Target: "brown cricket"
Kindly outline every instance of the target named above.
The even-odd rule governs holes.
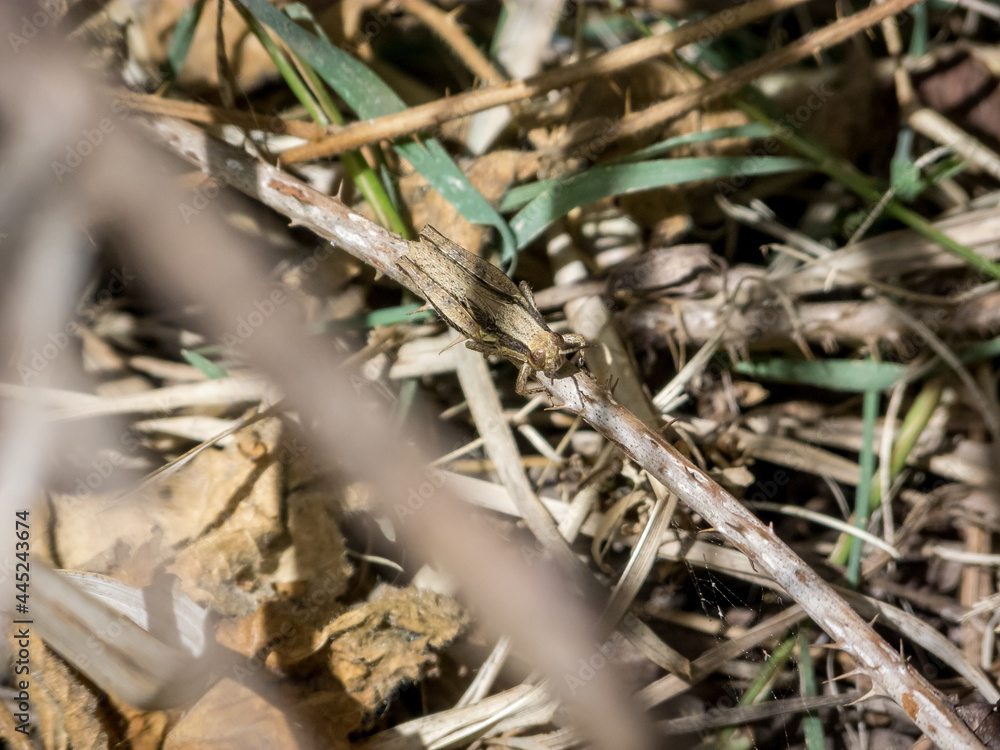
[[[456,244],[431,227],[427,225],[421,233],[421,241],[411,244],[409,252],[397,261],[397,266],[412,282],[415,288],[446,322],[465,336],[467,348],[487,354],[499,354],[521,366],[515,390],[522,395],[529,395],[528,379],[536,370],[552,374],[561,369],[570,355],[581,350],[587,344],[581,335],[572,333],[561,335],[551,330],[538,310],[529,287],[524,281],[517,286],[500,269]]]

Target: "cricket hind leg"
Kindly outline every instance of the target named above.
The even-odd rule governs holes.
[[[527,397],[546,391],[540,384],[530,384],[529,379],[534,373],[534,369],[529,363],[523,363],[520,368],[515,387],[515,392],[519,395]],[[497,353],[496,347],[479,341],[472,340],[468,340],[464,343],[468,349],[487,355]]]
[[[495,348],[479,341],[472,340],[468,340],[464,342],[468,349],[481,353],[485,355],[495,353]]]
[[[561,353],[568,354],[579,351],[587,346],[587,341],[581,334],[573,333],[562,334],[562,338],[567,347],[567,349]]]

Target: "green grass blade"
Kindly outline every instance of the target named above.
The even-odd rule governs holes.
[[[765,138],[771,135],[771,129],[762,123],[751,123],[744,125],[718,128],[706,131],[689,133],[672,137],[638,150],[608,163],[626,163],[649,160],[680,146],[701,142],[706,142],[734,138]]]
[[[359,313],[353,316],[335,321],[324,328],[323,332],[330,330],[342,331],[353,330],[367,330],[379,326],[389,326],[404,323],[416,323],[436,318],[437,313],[432,310],[417,311],[423,304],[412,302],[371,311],[367,313]]]
[[[792,655],[796,641],[795,634],[789,634],[774,650],[766,661],[760,667],[758,673],[739,700],[738,705],[743,706],[757,705],[765,696],[765,691],[788,661]],[[726,728],[719,733],[715,746],[718,750],[734,748],[741,746],[733,743],[736,728]]]
[[[980,360],[1000,356],[1000,337],[998,337],[987,341],[971,345],[959,352],[959,360],[966,364]]]
[[[812,697],[818,695],[818,689],[815,671],[810,651],[810,644],[808,634],[808,628],[802,628],[798,635],[798,642],[800,691],[803,698]],[[806,713],[801,718],[805,743],[807,750],[826,750],[822,721],[816,716]]]
[[[748,125],[719,128],[707,131],[690,133],[670,138],[617,159],[607,162],[604,166],[645,161],[658,157],[677,147],[694,143],[741,137],[746,138],[757,138],[769,136],[772,131],[767,126],[759,123],[752,123]],[[504,212],[514,211],[524,206],[534,198],[557,184],[560,180],[550,179],[531,183],[514,187],[506,193],[501,203],[500,210]]]
[[[195,31],[202,14],[206,0],[196,0],[193,4],[187,6],[182,12],[174,29],[167,55],[165,77],[167,81],[171,83],[177,80],[189,52]]]
[[[798,159],[782,157],[714,157],[666,159],[595,167],[557,182],[522,209],[511,222],[519,248],[523,248],[553,222],[565,215],[574,208],[608,197],[632,193],[696,180],[717,179],[776,173],[813,168],[809,163]]]
[[[869,390],[881,391],[895,385],[910,369],[902,364],[861,360],[828,359],[824,360],[794,361],[786,359],[770,359],[734,362],[732,368],[735,372],[757,378],[788,382],[843,392],[865,392]]]
[[[391,199],[386,184],[391,184],[391,178],[385,174],[386,182],[381,179],[360,151],[349,151],[340,155],[349,175],[360,190],[371,207],[380,225],[408,239],[413,239],[413,233],[399,211],[396,203]],[[302,74],[325,116],[322,124],[334,123],[341,126],[344,120],[325,86],[314,69],[302,59],[296,59]],[[287,6],[282,10],[293,20],[300,20],[310,25],[319,37],[327,41],[327,37],[308,9],[299,2]]]
[[[754,87],[746,87],[743,91],[743,98],[735,98],[735,103],[752,119],[774,126],[774,136],[803,156],[813,161],[817,168],[848,187],[875,206],[882,200],[883,192],[876,187],[874,181],[857,169],[854,165],[835,156],[818,143],[805,135],[793,132],[787,125],[777,125],[782,115],[772,116],[776,107]],[[890,200],[883,209],[887,215],[897,219],[936,243],[971,266],[1000,280],[1000,265],[979,254],[933,227],[931,223],[915,212],[908,209],[895,200]]]
[[[351,178],[358,187],[373,210],[380,225],[408,239],[413,239],[414,235],[409,226],[400,213],[398,204],[390,195],[392,187],[391,176],[385,173],[379,175],[359,151],[349,151],[341,154],[341,159]],[[327,119],[323,124],[344,125],[344,119],[315,70],[303,60],[297,59],[301,72]],[[308,8],[300,3],[291,3],[282,9],[290,19],[308,24],[320,39],[329,43],[329,39]]]
[[[260,21],[273,29],[286,45],[311,66],[344,100],[362,119],[374,118],[406,109],[406,105],[393,90],[363,64],[335,46],[307,32],[265,0],[238,0]],[[510,228],[500,215],[472,185],[437,140],[429,139],[423,142],[403,141],[396,145],[397,152],[409,161],[427,180],[430,185],[455,207],[461,215],[471,222],[494,226],[501,236],[503,244],[503,259],[506,267],[512,267],[516,257],[516,242]]]
[[[327,43],[332,44],[322,27],[318,23],[309,8],[300,2],[293,2],[284,6],[282,10],[288,17],[294,21],[300,21],[309,25],[313,30],[318,38]]]
[[[856,490],[854,515],[856,528],[866,529],[870,516],[871,489],[875,463],[874,432],[880,404],[880,391],[872,389],[864,392],[862,413],[863,417],[861,450],[859,457],[860,480]],[[856,588],[860,580],[860,569],[863,541],[852,535],[847,568],[847,582],[852,588]]]
[[[895,436],[890,456],[889,476],[891,483],[902,470],[910,453],[928,424],[941,399],[943,388],[943,381],[938,377],[925,383],[911,406]],[[831,563],[841,565],[848,561],[848,556],[853,537],[841,534],[828,558]],[[881,481],[872,483],[869,495],[868,508],[869,514],[878,509],[882,503]]]
[[[787,124],[789,118],[755,86],[749,85],[743,88],[740,94],[731,96],[730,100],[754,121],[766,124],[773,128],[773,136],[815,164],[816,168],[826,173],[829,177],[842,183],[873,205],[878,205],[883,196],[873,180],[852,164],[838,157],[807,135],[794,132]],[[1000,280],[1000,266],[937,230],[923,217],[901,205],[898,201],[890,200],[884,208],[886,214],[902,222],[970,265]],[[715,49],[702,48],[701,55],[710,60],[716,69],[726,71],[729,67]],[[687,69],[707,80],[708,76],[695,65],[681,60]]]
[[[313,69],[305,62],[298,60],[299,72],[292,64],[256,18],[244,6],[236,5],[237,10],[249,28],[268,54],[292,92],[317,124],[328,125],[332,122],[342,123],[342,118],[334,103]],[[377,176],[359,151],[349,151],[340,156],[349,176],[358,187],[373,210],[380,225],[407,237],[412,237],[407,226],[393,206]]]
[[[234,7],[241,16],[249,29],[265,50],[284,80],[300,103],[306,108],[314,122],[323,125],[330,125],[330,120],[323,112],[315,98],[286,56],[254,16],[241,5],[235,3]]]
[[[421,322],[428,319],[433,319],[437,314],[432,310],[416,312],[423,304],[412,303],[386,308],[367,313],[364,318],[364,326],[369,329],[378,326],[387,326],[396,324]]]
[[[223,379],[229,377],[229,375],[225,368],[209,360],[198,352],[182,349],[181,354],[187,363],[196,368],[210,379]]]

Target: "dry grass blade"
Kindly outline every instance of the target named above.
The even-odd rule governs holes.
[[[715,647],[701,656],[692,663],[691,678],[687,679],[674,675],[668,675],[645,687],[637,696],[642,705],[651,708],[685,692],[702,681],[727,661],[749,649],[759,645],[770,645],[777,641],[785,631],[804,619],[806,615],[800,606],[795,605],[759,624],[739,637],[725,642]]]
[[[250,131],[263,130],[273,134],[285,134],[304,139],[312,139],[320,137],[326,132],[326,128],[311,123],[285,119],[276,116],[210,106],[197,103],[165,98],[161,96],[137,93],[126,89],[104,89],[101,93],[119,106],[138,112],[175,117],[189,121],[210,125],[233,125]]]
[[[98,685],[110,693],[134,706],[147,709],[171,708],[185,704],[204,687],[203,681],[212,662],[202,657],[206,654],[166,644],[134,622],[136,607],[147,617],[143,592],[131,589],[132,602],[118,592],[117,597],[123,604],[129,604],[133,611],[117,612],[73,585],[69,579],[50,570],[43,564],[34,567],[36,589],[34,601],[38,630],[50,645],[72,664],[77,665]],[[170,602],[167,607],[173,614],[183,638],[191,645],[193,638],[204,638],[204,633],[191,618],[181,614],[196,606],[182,594],[179,599],[166,592],[161,592]],[[91,658],[95,636],[99,640],[102,656],[99,660]],[[113,582],[121,591],[129,588]]]
[[[639,651],[651,661],[671,674],[678,675],[685,679],[690,678],[692,667],[690,660],[664,642],[652,628],[636,617],[626,615],[619,622],[618,629]]]
[[[486,698],[511,651],[512,643],[508,637],[502,636],[499,640],[487,659],[483,662],[475,677],[454,707],[457,709],[464,708],[474,704]]]
[[[27,388],[8,384],[0,385],[0,396],[13,399],[27,399],[56,407],[47,417],[54,421],[72,420],[119,414],[142,413],[156,413],[201,404],[251,403],[263,401],[270,391],[274,395],[264,380],[258,377],[247,377],[180,385],[161,388],[149,392],[113,397],[96,397],[90,394]]]
[[[360,744],[362,750],[406,750],[412,747],[415,739],[424,748],[443,748],[459,738],[470,740],[495,725],[511,713],[531,703],[547,700],[545,689],[536,686],[522,685],[484,699],[467,707],[459,707],[408,722],[376,735]]]
[[[442,11],[424,0],[402,0],[401,4],[404,10],[418,18],[432,28],[474,74],[487,84],[492,86],[502,84],[505,79],[475,44],[462,30],[456,18],[456,14]]]
[[[670,494],[656,500],[645,528],[634,548],[622,576],[613,590],[603,617],[606,623],[616,623],[625,615],[646,578],[656,559],[660,543],[673,515],[677,500],[676,496]]]

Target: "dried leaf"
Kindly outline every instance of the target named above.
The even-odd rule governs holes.
[[[327,627],[324,633],[330,637],[330,662],[332,670],[351,696],[368,710],[374,710],[390,699],[393,691],[406,684],[419,680],[437,661],[432,649],[439,649],[455,638],[467,622],[467,617],[455,601],[445,596],[412,588],[396,589],[389,586],[381,586],[373,592],[369,602],[342,615]]]
[[[260,458],[279,444],[280,420],[271,419],[252,425],[237,433],[232,443],[224,448],[212,448],[201,452],[190,462],[138,497],[128,497],[117,503],[106,497],[79,498],[65,495],[53,496],[54,551],[61,566],[111,575],[123,582],[140,587],[148,585],[157,566],[172,559],[178,549],[216,525],[226,526],[225,515],[245,498],[274,507],[273,517],[277,520],[278,490],[273,473],[267,474]],[[271,492],[264,501],[265,490]]]
[[[223,34],[227,43],[226,56],[230,63],[240,90],[253,90],[275,75],[273,62],[253,35],[246,33],[246,26],[234,8],[228,3],[224,5],[223,22]],[[203,14],[197,26],[190,49],[179,79],[181,87],[207,88],[214,91],[218,85],[218,73],[215,42],[217,15],[214,8]],[[185,7],[184,3],[151,3],[149,14],[144,14],[143,27],[144,37],[153,43],[153,59],[161,63],[165,60],[173,29]]]
[[[650,250],[615,268],[609,275],[607,287],[608,293],[617,298],[628,299],[638,293],[657,290],[672,296],[702,296],[706,293],[715,293],[717,285],[706,286],[705,276],[718,272],[717,265],[713,260],[711,246],[704,244],[686,244]]]
[[[281,600],[265,601],[253,614],[242,618],[223,621],[216,630],[216,637],[219,644],[256,661],[264,661],[269,668],[285,670],[315,654],[326,643],[326,638],[312,622],[315,618],[315,610],[304,601]]]
[[[216,684],[178,723],[169,733],[163,746],[165,750],[227,750],[241,750],[255,748],[278,750],[296,750],[303,746],[296,737],[290,717],[279,707],[268,701],[240,682],[227,678]]]
[[[303,489],[292,491],[286,498],[288,532],[292,539],[292,545],[281,555],[277,570],[270,576],[275,584],[284,587],[291,586],[293,593],[315,603],[321,599],[330,603],[345,591],[352,568],[346,558],[346,544],[335,515],[334,498],[329,491],[321,490]],[[326,623],[325,619],[317,624],[317,628]],[[323,612],[328,615],[331,611],[327,607]]]
[[[251,613],[273,591],[266,572],[275,568],[280,551],[274,544],[284,531],[281,524],[282,466],[276,456],[280,441],[280,420],[265,420],[237,433],[236,449],[245,459],[240,465],[245,481],[233,489],[229,507],[235,506],[220,524],[180,551],[168,571],[179,576],[187,593],[197,600],[209,603],[216,610],[226,615],[239,616]],[[248,460],[252,469],[246,472]]]
[[[0,738],[5,742],[7,746],[13,750],[34,750],[34,746],[31,742],[28,735],[18,731],[17,728],[21,722],[17,721],[5,703],[0,702]]]
[[[1000,746],[1000,716],[998,716],[997,706],[980,703],[956,706],[956,711],[973,729],[977,736],[989,750],[997,750]]]
[[[1000,140],[1000,91],[996,79],[981,61],[965,53],[961,53],[935,67],[932,72],[918,83],[918,92],[929,107],[956,121],[959,125],[991,138],[995,142]]]

